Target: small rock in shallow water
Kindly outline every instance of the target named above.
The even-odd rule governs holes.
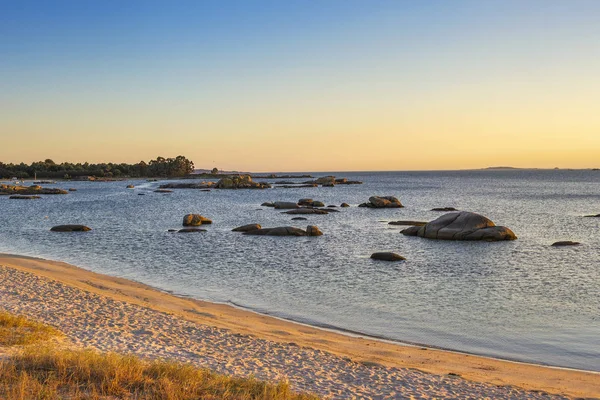
[[[401,261],[406,259],[400,255],[396,253],[390,252],[376,252],[378,253],[373,253],[370,258],[373,259],[377,260],[390,261]]]
[[[83,225],[60,225],[51,228],[51,231],[56,232],[82,232],[89,231],[92,229],[88,227]]]
[[[574,246],[582,244],[580,242],[568,241],[559,241],[554,243],[550,246],[558,247],[563,246]]]

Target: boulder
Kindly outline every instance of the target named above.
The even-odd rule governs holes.
[[[406,259],[402,256],[396,253],[390,252],[377,252],[372,254],[370,258],[372,259],[386,261],[401,261]]]
[[[346,203],[342,203],[340,206],[340,207],[345,208],[350,207],[350,205]]]
[[[55,226],[51,228],[51,231],[56,232],[82,232],[89,231],[92,229],[88,227],[83,225],[58,225],[60,226]]]
[[[448,212],[459,211],[455,208],[453,207],[444,207],[440,208],[434,208],[429,211],[444,212]]]
[[[274,208],[277,209],[295,209],[299,208],[298,204],[297,203],[289,202],[276,202],[272,204],[274,204]]]
[[[311,205],[314,201],[313,199],[305,198],[298,200],[298,205],[304,206]]]
[[[383,197],[375,196],[370,197],[368,202],[360,204],[359,207],[378,208],[402,208],[403,206],[399,200],[395,197],[391,196],[381,196]]]
[[[558,247],[567,246],[574,246],[582,244],[580,242],[568,241],[559,241],[554,243],[550,246]]]
[[[128,184],[126,188],[131,189],[135,188],[135,186],[130,184],[129,186]]]
[[[318,227],[314,226],[307,226],[307,227],[306,231],[308,236],[322,236],[323,234]]]
[[[402,230],[401,233],[408,236],[417,236],[430,239],[450,240],[483,241],[492,241],[515,240],[517,237],[509,228],[501,226],[496,226],[492,221],[485,217],[476,213],[461,211],[446,214],[422,226],[415,226]]]
[[[410,226],[423,226],[427,224],[427,222],[419,221],[393,221],[388,223],[390,225]]]
[[[250,224],[242,226],[233,229],[232,231],[235,232],[246,232],[254,230],[261,229],[261,225],[259,224]]]
[[[319,201],[314,201],[311,205],[311,207],[325,207],[325,204],[323,202]]]
[[[183,226],[199,226],[205,224],[212,224],[211,220],[198,214],[188,214],[184,216],[183,221]]]
[[[13,195],[8,198],[10,199],[18,199],[25,200],[40,199],[41,197],[42,196],[30,195]]]
[[[222,178],[215,184],[215,188],[222,189],[260,189],[271,188],[271,185],[267,183],[253,182],[251,175],[235,175]]]
[[[192,228],[183,228],[179,230],[178,229],[178,233],[191,233],[200,232],[204,232],[208,231],[206,229]]]

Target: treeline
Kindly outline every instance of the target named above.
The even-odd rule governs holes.
[[[166,158],[160,157],[147,163],[141,160],[138,164],[114,163],[91,164],[87,162],[83,163],[65,163],[58,164],[49,158],[44,161],[35,162],[30,165],[24,163],[16,164],[7,164],[0,162],[0,178],[7,179],[14,177],[19,179],[38,178],[68,179],[86,176],[92,176],[98,178],[141,177],[179,177],[191,174],[194,170],[194,163],[183,156],[178,156],[174,158]]]

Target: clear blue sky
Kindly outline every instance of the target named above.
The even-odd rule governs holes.
[[[30,161],[50,157],[60,161],[128,161],[183,154],[195,160],[197,166],[260,170],[461,168],[505,163],[526,166],[588,166],[600,152],[598,104],[600,60],[600,1],[370,1],[0,1],[0,137],[6,145],[0,147],[0,161]],[[448,156],[449,136],[466,144],[464,151]],[[431,162],[415,155],[427,152],[437,161]],[[310,143],[298,147],[298,137]],[[488,151],[477,150],[484,143]]]

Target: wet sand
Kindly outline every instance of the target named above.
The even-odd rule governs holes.
[[[454,352],[410,346],[345,335],[254,313],[226,305],[178,297],[132,281],[94,273],[65,263],[10,255],[0,255],[0,308],[48,323],[63,331],[74,344],[109,351],[132,353],[145,357],[170,359],[193,363],[222,373],[244,376],[253,375],[263,380],[288,380],[296,390],[311,391],[329,398],[524,398],[600,397],[600,374],[512,362]]]

